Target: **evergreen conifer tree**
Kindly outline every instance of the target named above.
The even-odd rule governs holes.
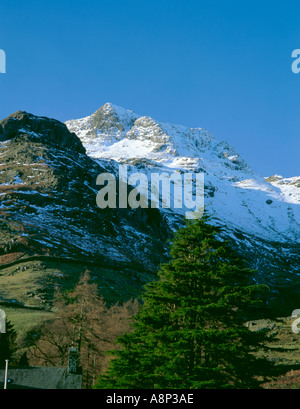
[[[255,357],[254,352],[263,347],[266,337],[265,333],[250,331],[245,324],[249,308],[259,302],[264,287],[255,285],[252,278],[254,271],[246,267],[243,261],[219,235],[221,230],[211,225],[206,215],[202,219],[190,222],[175,235],[171,250],[172,260],[160,268],[158,280],[147,285],[143,300],[144,302],[136,318],[133,332],[120,337],[121,349],[113,352],[117,357],[113,359],[107,372],[99,377],[97,388],[145,389],[160,388],[190,389],[215,388],[256,388],[259,384],[258,379],[271,364]]]

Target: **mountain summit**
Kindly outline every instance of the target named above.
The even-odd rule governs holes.
[[[150,172],[155,169],[163,172],[186,171],[201,172],[205,173],[206,189],[206,209],[216,218],[230,226],[268,240],[275,240],[281,242],[300,242],[300,177],[285,179],[277,175],[265,178],[257,174],[228,143],[217,141],[210,132],[202,128],[190,128],[157,121],[147,116],[139,116],[132,111],[107,103],[92,115],[83,119],[67,121],[66,126],[80,138],[89,156],[95,159],[108,159],[131,165],[131,171],[140,170],[142,164],[145,172]]]
[[[227,142],[218,142],[206,129],[185,127],[157,121],[111,104],[106,104],[88,118],[69,121],[65,124],[55,120],[19,111],[0,122],[0,304],[31,314],[51,308],[51,301],[55,287],[73,288],[82,272],[88,269],[106,299],[113,302],[140,296],[143,285],[154,278],[159,265],[168,259],[168,238],[184,222],[184,209],[131,209],[100,209],[95,202],[99,188],[95,182],[100,173],[114,174],[118,185],[120,164],[127,165],[129,175],[139,171],[150,177],[153,172],[169,175],[178,172],[205,173],[205,207],[213,223],[222,226],[222,237],[241,253],[257,271],[255,279],[271,286],[277,308],[295,308],[299,296],[300,188],[300,178],[285,179],[277,175],[267,178],[259,176]]]
[[[279,286],[288,286],[299,274],[300,212],[300,177],[289,178],[285,179],[280,176],[262,177],[254,171],[227,142],[217,141],[210,132],[202,128],[193,128],[157,121],[148,116],[141,116],[129,110],[107,103],[92,115],[85,118],[67,121],[66,126],[80,138],[89,155],[100,164],[108,160],[115,164],[128,164],[128,173],[143,172],[149,176],[154,172],[170,173],[175,172],[202,172],[205,176],[205,209],[212,217],[212,222],[224,227],[224,237],[230,240],[235,247],[248,258],[251,265],[259,271],[258,280]],[[180,209],[171,211],[162,209],[171,228],[176,228],[177,217],[183,215]]]

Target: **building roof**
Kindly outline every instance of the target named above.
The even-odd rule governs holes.
[[[82,389],[82,375],[70,374],[68,368],[44,367],[30,367],[25,369],[8,368],[8,378],[7,389]],[[0,369],[0,389],[3,389],[5,372],[3,369]]]

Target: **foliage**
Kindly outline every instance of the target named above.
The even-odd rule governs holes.
[[[245,266],[243,260],[233,252],[228,243],[220,239],[220,229],[211,225],[205,215],[202,219],[189,223],[175,235],[171,251],[172,258],[169,263],[161,267],[158,280],[149,284],[144,295],[144,303],[135,321],[134,331],[119,338],[121,349],[114,352],[117,358],[111,361],[108,371],[99,377],[96,388],[186,388],[190,389],[205,388],[258,388],[257,376],[261,376],[270,369],[271,364],[263,359],[255,358],[254,352],[264,347],[266,336],[265,332],[251,332],[245,324],[249,309],[262,303],[261,298],[267,287],[255,285],[252,279],[253,271]]]
[[[95,381],[95,374],[104,369],[108,360],[106,351],[114,347],[116,338],[130,329],[129,324],[131,318],[138,310],[138,301],[129,301],[121,305],[117,304],[109,307],[102,297],[98,295],[98,289],[96,284],[91,283],[91,278],[88,271],[81,278],[75,289],[67,293],[56,292],[54,306],[57,312],[54,318],[45,322],[36,328],[31,329],[26,335],[24,341],[28,349],[27,355],[30,365],[68,366],[68,354],[70,346],[76,346],[79,353],[81,365],[84,377],[84,384],[86,388],[91,387]]]

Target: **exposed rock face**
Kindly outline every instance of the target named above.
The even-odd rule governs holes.
[[[56,120],[43,117],[37,117],[23,111],[18,111],[0,122],[0,141],[5,141],[13,139],[21,135],[26,135],[34,141],[39,141],[48,146],[60,146],[61,148],[72,149],[76,150],[79,153],[85,153],[85,150],[80,141],[75,134],[71,133],[64,124]]]
[[[184,209],[99,209],[96,204],[96,178],[100,173],[107,172],[114,174],[118,182],[119,163],[128,165],[128,174],[141,171],[149,177],[152,172],[205,173],[205,206],[213,222],[224,227],[223,234],[257,271],[256,279],[271,286],[275,299],[278,289],[285,307],[298,308],[291,294],[299,295],[299,273],[300,213],[299,178],[284,179],[277,175],[266,179],[256,174],[227,142],[219,142],[206,130],[163,123],[110,104],[106,104],[90,117],[67,122],[67,126],[55,120],[18,112],[0,122],[0,300],[26,306],[46,305],[52,294],[53,286],[57,284],[69,287],[78,279],[78,274],[88,268],[103,294],[111,301],[138,296],[143,285],[154,278],[159,264],[167,260],[168,254],[167,239],[171,236],[171,232],[183,224]]]
[[[108,103],[89,117],[65,122],[70,130],[78,135],[86,149],[89,156],[95,158],[100,164],[109,159],[128,166],[128,173],[142,172],[149,177],[154,171],[169,174],[173,172],[204,172],[205,184],[205,209],[213,218],[212,222],[224,226],[224,238],[228,238],[241,254],[248,259],[254,269],[258,270],[257,279],[270,285],[274,288],[295,289],[299,288],[300,242],[300,198],[299,177],[285,179],[276,175],[270,178],[264,178],[256,173],[227,142],[219,142],[204,128],[191,128],[157,121],[147,116],[140,116],[132,111]],[[183,212],[177,209],[167,210],[161,209],[172,229],[178,227]]]
[[[33,290],[35,294],[48,287],[48,267],[43,265],[39,268],[43,273],[43,278],[34,278],[36,267],[27,263],[26,258],[31,258],[36,263],[39,257],[48,257],[48,261],[60,258],[61,264],[73,262],[83,269],[92,268],[98,283],[103,283],[108,274],[116,283],[105,288],[106,294],[116,299],[126,297],[126,280],[136,276],[136,288],[128,291],[129,296],[138,295],[142,285],[155,275],[159,264],[165,260],[169,228],[158,209],[99,209],[96,203],[96,196],[100,188],[96,186],[96,178],[101,173],[114,171],[114,165],[108,161],[99,164],[85,154],[85,149],[75,134],[70,132],[65,125],[52,119],[41,118],[21,111],[0,122],[0,163],[0,265],[13,263],[16,267],[0,275],[0,301],[12,298],[26,305],[28,299],[14,294],[12,283],[23,279],[21,274],[28,276],[28,287],[34,281]],[[65,272],[55,270],[56,278],[51,280],[53,286],[63,278]],[[71,283],[78,278],[69,273],[67,279]],[[28,265],[27,271],[17,268]],[[10,275],[11,279],[7,283],[6,278]]]
[[[131,111],[131,115],[127,114],[126,110],[121,111],[117,112],[112,108],[111,104],[106,104],[98,110],[92,115],[91,120],[92,125],[93,129],[98,130],[104,133],[108,134],[115,135],[120,132],[126,132],[134,126],[134,121],[139,117],[135,113]]]

